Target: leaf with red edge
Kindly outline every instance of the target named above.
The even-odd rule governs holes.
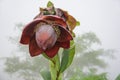
[[[67,28],[67,25],[65,21],[60,17],[53,15],[45,15],[47,16],[43,16],[40,18],[46,21],[48,21],[54,24],[59,25],[65,28]]]
[[[66,49],[70,48],[70,41],[65,41],[67,42],[58,42],[56,43],[59,47],[66,48]]]
[[[36,42],[35,37],[36,36],[33,36],[30,41],[29,46],[29,50],[31,56],[33,56],[31,57],[36,56],[42,53],[43,52],[42,49],[39,48]]]
[[[58,53],[59,47],[55,45],[52,47],[52,48],[44,51],[47,56],[51,58],[52,58]]]
[[[72,36],[68,30],[62,27],[60,27],[59,26],[60,32],[61,30],[60,35],[58,39],[59,42],[64,42],[69,41],[73,39]]]
[[[28,24],[27,24],[23,30],[21,38],[20,43],[25,44],[29,44],[30,40],[30,38],[34,35],[34,31],[36,27],[37,24],[41,22],[45,22],[46,24],[46,22],[40,19],[36,19],[34,20]]]

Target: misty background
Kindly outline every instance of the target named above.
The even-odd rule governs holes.
[[[72,15],[79,21],[81,22],[80,27],[76,27],[74,31],[77,34],[75,35],[80,35],[87,32],[91,31],[95,33],[101,41],[102,43],[102,47],[105,49],[112,49],[116,50],[116,52],[112,54],[115,56],[115,59],[110,59],[105,57],[104,60],[108,63],[108,67],[99,71],[104,72],[108,72],[108,77],[109,75],[110,80],[114,80],[114,79],[120,72],[120,57],[119,59],[120,53],[120,30],[120,0],[77,0],[64,0],[66,1],[60,0],[49,0],[52,1],[54,3],[55,7],[57,7],[66,10]],[[21,23],[25,24],[31,21],[34,17],[36,15],[39,13],[39,7],[46,7],[48,0],[10,0],[12,1],[4,0],[0,0],[0,43],[0,59],[2,59],[4,57],[10,57],[16,55],[21,55],[19,54],[12,54],[10,53],[16,49],[15,45],[10,42],[8,38],[9,36],[13,36],[17,35],[18,32],[15,30],[15,25],[19,23]],[[4,67],[3,62],[4,61],[0,60],[0,80],[11,80],[11,78],[8,74],[4,72],[3,67]],[[14,80],[20,80],[18,79],[14,78],[16,79]]]

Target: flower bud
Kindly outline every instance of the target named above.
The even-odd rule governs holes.
[[[37,45],[40,47],[38,48],[42,48],[44,50],[49,49],[53,47],[57,39],[57,35],[55,31],[51,25],[45,24],[46,25],[42,25],[37,28],[36,32],[35,36],[36,34],[35,40],[36,38]]]

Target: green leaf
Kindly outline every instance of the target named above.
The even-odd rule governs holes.
[[[116,78],[115,80],[120,80],[120,73]]]
[[[44,15],[49,15],[50,14],[49,11],[43,11]]]
[[[42,76],[44,80],[51,80],[51,76],[50,71],[44,70],[46,71],[42,71],[41,73],[41,77]]]
[[[50,66],[51,78],[52,80],[56,80],[56,79],[56,78],[61,78],[61,76],[59,72],[60,66],[60,59],[58,53],[56,56],[52,58],[50,62]],[[62,80],[61,79],[57,79],[58,80]]]
[[[61,62],[60,71],[61,73],[65,71],[71,64],[73,60],[75,52],[75,48],[74,41],[71,41],[71,48],[69,49],[65,49],[62,54],[63,55],[62,58]]]
[[[76,21],[76,26],[80,26],[80,22],[78,21]]]
[[[73,40],[71,43],[71,45],[72,45],[69,52],[69,61],[67,66],[68,68],[71,64],[73,60],[75,53],[75,45]]]
[[[51,58],[46,55],[46,53],[42,53],[42,54],[44,57],[52,62],[54,62],[54,58]]]
[[[74,32],[72,32],[72,37],[75,37],[76,36]]]
[[[41,54],[47,59],[50,60],[52,59],[50,58],[44,53]]]
[[[50,68],[51,78],[52,80],[56,80],[57,74],[56,65],[52,62],[50,60]]]
[[[63,54],[61,64],[60,71],[61,73],[64,72],[67,67],[67,65],[69,61],[69,50],[67,49],[66,48],[63,52]]]
[[[53,7],[54,5],[50,0],[47,4],[47,7]]]

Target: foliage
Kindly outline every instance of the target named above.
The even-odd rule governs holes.
[[[76,26],[80,26],[80,22],[78,20],[76,23]]]
[[[120,73],[116,78],[115,80],[120,80]]]
[[[74,41],[71,41],[71,48],[69,49],[64,50],[62,54],[62,59],[61,63],[60,72],[64,72],[71,64],[73,60],[75,53],[75,48]]]
[[[113,53],[113,50],[109,49],[110,50],[106,50],[102,48],[101,47],[101,42],[97,36],[96,37],[95,33],[91,32],[85,33],[80,36],[76,37],[75,40],[76,49],[75,52],[76,52],[74,60],[71,66],[69,66],[71,67],[67,69],[65,77],[66,78],[70,77],[76,73],[77,73],[77,69],[79,69],[84,72],[84,71],[89,72],[91,70],[92,70],[96,73],[99,67],[100,68],[105,68],[107,67],[107,63],[103,60],[105,59],[100,57],[106,56],[105,57],[111,58],[111,56],[114,56],[110,54]]]
[[[44,68],[45,63],[47,65],[48,64],[46,60],[45,61],[43,57],[41,57],[31,58],[26,55],[26,59],[22,60],[21,59],[21,58],[16,56],[12,57],[10,57],[6,58],[5,67],[6,65],[5,71],[11,75],[12,74],[19,74],[17,75],[21,77],[25,80],[39,80],[40,78],[40,71],[44,70],[48,68],[47,66],[45,67]],[[43,61],[44,60],[44,62],[40,62]]]
[[[52,2],[50,0],[47,5],[47,7],[53,7],[54,6]]]
[[[106,73],[96,74],[95,74],[91,72],[90,72],[86,74],[83,72],[79,70],[77,71],[80,71],[76,73],[78,74],[73,75],[71,79],[70,77],[70,80],[108,80],[106,76]]]
[[[45,71],[41,71],[41,76],[42,76],[44,80],[51,80],[51,78],[50,71],[44,70]]]

